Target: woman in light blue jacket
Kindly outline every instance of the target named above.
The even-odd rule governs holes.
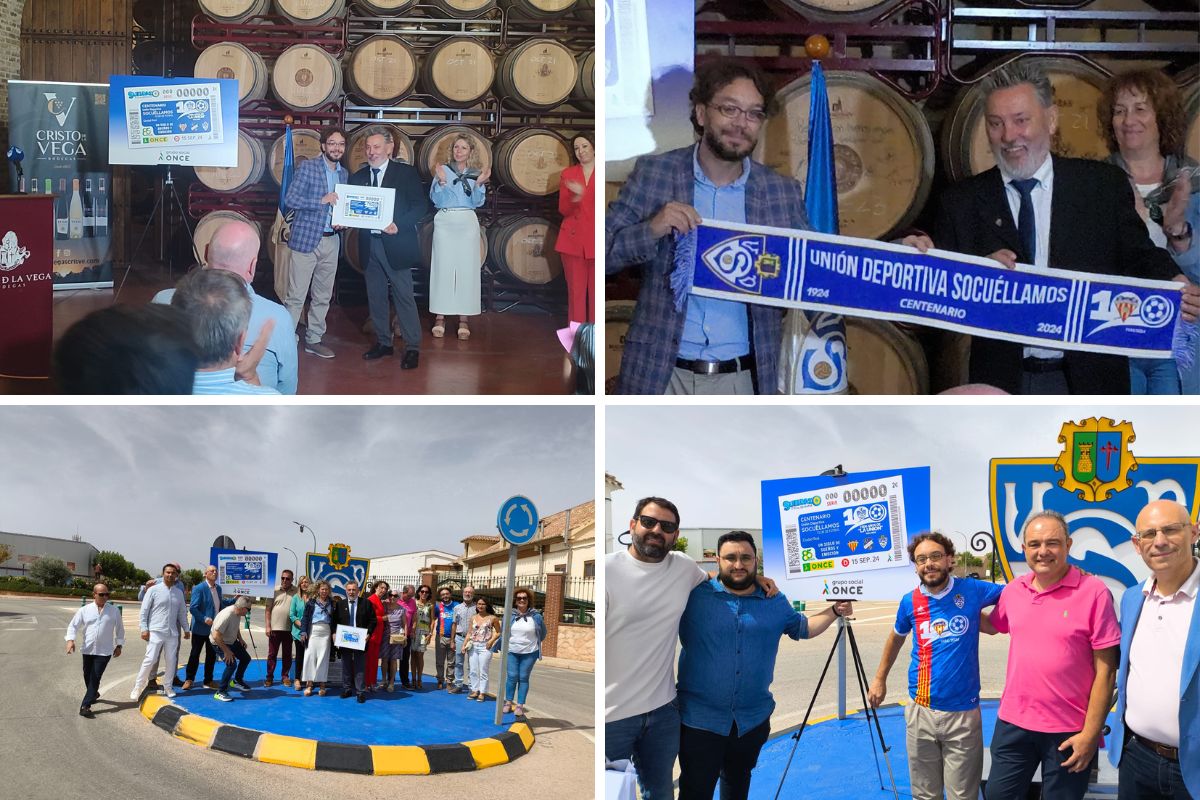
[[[507,660],[507,677],[503,713],[515,712],[517,717],[525,717],[524,704],[526,700],[531,672],[535,661],[541,658],[541,643],[546,635],[546,627],[541,613],[533,608],[533,591],[524,587],[518,587],[514,593],[515,608],[509,612],[509,646]]]

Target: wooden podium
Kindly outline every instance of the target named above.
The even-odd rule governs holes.
[[[54,250],[54,197],[39,195],[0,195],[0,376],[16,378],[46,378],[50,376],[53,335],[52,314],[52,297]]]

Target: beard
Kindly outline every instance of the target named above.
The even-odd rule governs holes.
[[[752,572],[748,571],[745,577],[739,580],[734,578],[722,569],[717,576],[723,585],[730,589],[739,591],[747,589],[754,585],[756,581],[756,575]]]
[[[933,587],[940,586],[947,582],[949,577],[949,570],[939,570],[931,573],[922,573],[919,578],[926,587]]]
[[[652,561],[660,561],[665,558],[668,551],[665,538],[661,535],[656,533],[648,533],[640,536],[631,532],[633,546],[637,553],[645,559]]]
[[[991,144],[991,150],[997,163],[1002,165],[1012,179],[1024,180],[1032,177],[1042,165],[1049,153],[1049,147],[1048,143],[1044,147],[1026,143],[1026,157],[1020,163],[1015,165],[1003,156],[1003,144]]]
[[[753,152],[756,142],[751,142],[742,150],[735,150],[725,145],[711,127],[704,128],[703,139],[709,149],[721,160],[733,162],[740,162]]]

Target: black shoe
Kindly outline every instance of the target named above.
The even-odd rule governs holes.
[[[91,707],[81,707],[79,711],[79,715],[83,717],[90,718],[94,718],[94,714],[90,708]]]
[[[345,699],[350,697],[355,693],[351,690],[342,690],[340,697],[343,699]]]
[[[176,687],[182,687],[183,683],[178,677],[175,677],[173,681],[173,686]]]
[[[391,346],[385,346],[377,343],[361,356],[365,360],[374,360],[386,356],[392,356],[395,349]]]
[[[403,357],[401,368],[405,370],[418,368],[419,352],[416,350],[406,350]]]
[[[360,703],[365,703],[366,698],[365,693],[358,693],[357,698],[357,702]]]

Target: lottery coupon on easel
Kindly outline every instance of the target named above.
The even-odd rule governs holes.
[[[790,495],[779,498],[789,576],[839,567],[860,571],[891,567],[904,560],[907,537],[905,530],[902,476],[896,475],[875,480]]]

